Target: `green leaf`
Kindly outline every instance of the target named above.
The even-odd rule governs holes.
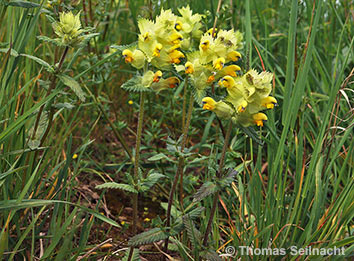
[[[17,51],[13,49],[11,49],[10,54],[11,55],[15,57],[19,56],[18,55]],[[4,53],[8,53],[9,49],[10,48],[0,48],[0,52]]]
[[[70,103],[66,102],[62,103],[58,103],[53,105],[53,107],[57,108],[58,109],[63,109],[61,108],[69,109],[73,109],[75,106]]]
[[[150,161],[158,161],[162,159],[165,159],[169,161],[174,161],[172,160],[163,153],[158,153],[160,154],[157,154],[147,159]]]
[[[82,42],[81,42],[79,46],[82,47],[86,45],[87,45],[88,42],[93,38],[100,35],[100,33],[89,33],[91,34],[87,34],[83,35],[83,39],[84,38]]]
[[[84,211],[91,214],[97,218],[107,223],[116,227],[120,227],[120,225],[114,221],[95,211],[91,209],[81,206],[83,205],[75,204],[70,202],[57,200],[52,200],[32,199],[25,199],[21,201],[15,200],[10,200],[0,201],[0,211],[15,210],[20,209],[37,207],[49,205],[57,203],[67,204],[78,207]]]
[[[118,189],[126,191],[133,193],[138,193],[138,191],[131,186],[131,185],[119,183],[113,182],[109,182],[99,185],[96,186],[97,189],[104,189],[108,188],[109,189]]]
[[[64,45],[58,38],[54,39],[44,36],[37,36],[37,40],[38,39],[42,41],[51,43],[57,46],[64,46]]]
[[[159,173],[153,172],[155,173],[150,173],[144,181],[142,182],[141,187],[142,187],[141,191],[143,192],[148,191],[151,187],[155,185],[159,179],[165,177],[165,175]]]
[[[187,231],[187,233],[188,237],[192,244],[193,249],[199,248],[202,244],[201,239],[202,237],[200,231],[196,229],[194,224],[193,222],[188,215],[185,215],[183,218],[183,223]]]
[[[46,71],[53,72],[54,72],[54,68],[46,62],[43,60],[35,56],[30,55],[26,54],[21,54],[21,56],[23,56],[33,60],[44,67],[44,68],[48,70]]]
[[[111,45],[110,48],[115,49],[116,49],[122,52],[123,50],[137,46],[137,41],[130,44],[126,45]]]
[[[139,254],[139,249],[135,248],[134,247],[132,256],[131,261],[139,261],[141,260]],[[121,260],[124,261],[128,261],[129,253],[130,253],[130,249],[127,249],[126,253],[123,259]]]
[[[218,188],[216,184],[212,182],[206,182],[201,186],[195,194],[194,197],[193,202],[197,202],[200,201],[209,195],[213,194],[218,191]]]
[[[210,249],[206,250],[205,250],[201,252],[200,251],[200,256],[206,259],[206,260],[213,261],[222,261],[223,259],[214,251]]]
[[[239,172],[233,169],[229,169],[228,172],[225,177],[222,178],[217,182],[220,187],[220,189],[222,189],[228,186],[233,182],[235,177]]]
[[[121,84],[121,88],[122,88],[128,91],[135,92],[142,92],[151,91],[151,89],[147,87],[143,86],[142,81],[142,77],[140,76],[135,76],[133,77],[122,85]]]
[[[85,95],[79,84],[76,80],[71,77],[67,75],[59,75],[60,80],[67,86],[71,88],[76,95],[77,95],[79,99],[83,102],[85,101]]]
[[[138,246],[148,244],[162,240],[163,240],[169,237],[171,235],[166,231],[165,231],[160,228],[154,228],[152,229],[137,235],[131,238],[128,243],[129,246]]]
[[[16,0],[12,0],[9,2],[5,2],[5,5],[10,6],[20,7],[25,8],[35,8],[40,7],[40,5],[36,3],[26,1]]]
[[[253,127],[249,127],[237,126],[258,144],[258,145],[263,146],[264,142],[260,139],[258,134],[254,128]]]

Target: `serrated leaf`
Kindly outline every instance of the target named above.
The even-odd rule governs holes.
[[[30,55],[26,54],[21,54],[21,56],[23,56],[33,60],[44,67],[50,72],[54,72],[54,70],[52,66],[43,60],[35,56]]]
[[[37,40],[38,39],[42,41],[51,43],[57,46],[64,46],[64,45],[58,38],[54,39],[44,36],[37,36]]]
[[[139,261],[141,260],[139,254],[139,249],[134,248],[133,251],[133,252],[132,256],[131,261]],[[121,260],[124,261],[128,261],[130,250],[131,249],[127,249],[126,253],[123,259]]]
[[[172,161],[169,157],[162,153],[158,153],[160,154],[157,154],[147,159],[150,161],[158,161],[162,159],[166,159],[166,160],[174,162],[173,161],[173,159]]]
[[[138,191],[131,186],[132,185],[119,183],[113,182],[106,182],[108,183],[101,184],[96,186],[97,189],[107,189],[105,188],[112,189],[118,189],[126,191],[133,193],[138,193]]]
[[[36,3],[26,1],[16,0],[12,0],[9,2],[5,2],[5,5],[10,6],[20,7],[25,8],[35,8],[40,7],[40,5]]]
[[[60,80],[67,86],[70,87],[73,92],[77,95],[79,99],[83,102],[85,101],[85,95],[79,84],[76,80],[71,77],[67,75],[59,75]]]
[[[207,260],[212,261],[220,261],[224,260],[214,251],[209,249],[207,250],[203,250],[205,251],[200,252],[201,257],[203,257]]]
[[[131,238],[128,243],[129,246],[137,246],[144,245],[163,240],[169,237],[171,235],[166,231],[165,231],[160,228],[154,228],[152,229],[137,235]]]
[[[222,178],[217,182],[220,187],[220,190],[228,186],[233,182],[235,177],[239,172],[235,170],[230,168],[227,173],[225,177]]]
[[[201,232],[196,229],[194,224],[193,222],[188,215],[185,215],[183,218],[183,223],[187,231],[187,233],[188,237],[192,244],[192,247],[195,249],[200,247],[202,243],[201,242]]]
[[[83,40],[84,41],[80,42],[79,46],[82,47],[86,45],[87,45],[88,42],[93,38],[100,35],[100,33],[92,33],[88,34],[84,34],[83,36]],[[90,31],[92,30],[91,28]]]
[[[64,108],[69,109],[73,109],[75,106],[70,103],[66,102],[62,103],[58,103],[53,105],[53,107],[57,108],[58,109]]]
[[[206,92],[205,89],[201,89],[193,88],[193,94],[195,101],[199,104],[203,103],[202,102],[202,99],[206,96]]]
[[[194,220],[200,217],[205,208],[203,207],[198,207],[196,208],[182,216],[178,217],[174,223],[173,223],[171,232],[172,234],[172,231],[176,234],[182,231],[185,227],[183,223],[183,218],[187,217],[187,215],[189,219],[193,221]]]
[[[133,77],[122,85],[121,84],[121,88],[122,88],[128,91],[137,92],[142,92],[151,91],[151,89],[147,87],[143,86],[142,81],[142,77],[140,76],[135,76]]]
[[[171,210],[171,216],[174,218],[176,218],[182,214],[174,205],[172,205]],[[162,208],[166,211],[167,211],[168,205],[169,204],[165,202],[161,202],[160,204]]]
[[[218,191],[218,188],[216,184],[212,182],[206,182],[200,187],[193,197],[194,197],[193,202],[197,202],[200,201],[209,195],[213,194]]]
[[[264,142],[259,138],[258,134],[253,127],[247,127],[239,126],[240,129],[244,132],[258,144],[258,145],[263,146],[264,144]]]
[[[35,123],[34,121],[33,125],[28,132],[28,146],[33,150],[38,148],[40,144],[40,139],[41,141],[42,136],[47,128],[48,124],[48,115],[46,111],[43,111],[40,118],[35,135],[33,137],[34,131]]]
[[[124,50],[132,47],[137,46],[137,41],[130,44],[126,45],[111,45],[110,48],[115,49],[116,49],[122,52]]]
[[[144,192],[148,190],[157,183],[157,181],[161,178],[165,177],[165,175],[158,173],[155,172],[148,175],[146,179],[142,182],[141,186],[142,188],[142,192]]]

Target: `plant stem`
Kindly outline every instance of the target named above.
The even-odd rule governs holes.
[[[193,105],[194,99],[192,94],[191,92],[190,96],[186,122],[183,131],[183,135],[181,147],[181,151],[182,153],[186,145],[188,135],[188,131],[191,119],[191,117],[193,109]],[[183,173],[184,165],[184,158],[182,157],[179,158],[183,159],[179,161],[179,164],[177,170],[177,176],[181,177],[180,178],[180,187],[179,191],[180,203],[182,210],[183,208],[183,179],[184,171]]]
[[[53,74],[51,76],[51,81],[49,89],[47,90],[46,97],[50,95],[53,89],[55,88],[56,84],[56,78],[57,80],[56,74],[59,73],[62,67],[64,61],[69,49],[69,47],[67,46],[64,51],[59,62],[59,64],[57,68]],[[40,107],[36,120],[32,137],[32,139],[34,139],[37,131],[41,116],[45,106],[45,104],[44,104]],[[51,121],[49,118],[48,122],[48,126],[41,140],[41,146],[42,144],[43,142],[48,133],[51,125]]]
[[[55,71],[51,76],[50,85],[45,96],[46,97],[48,97],[56,86],[56,82],[57,76],[56,76],[60,71],[62,67],[64,61],[67,55],[69,48],[70,47],[66,46],[60,59],[59,64]],[[41,147],[43,144],[48,134],[52,124],[53,116],[54,112],[54,108],[52,107],[50,111],[50,114],[48,120],[48,125],[40,141],[40,143],[39,147]],[[44,103],[40,108],[38,113],[34,127],[34,130],[32,135],[32,139],[35,139],[36,133],[38,129],[39,124],[45,105]],[[26,181],[27,173],[29,169],[28,167],[27,171],[25,171],[22,184],[22,187],[24,187]],[[34,158],[34,161],[37,157],[39,151],[37,150],[35,153],[33,160]],[[28,156],[26,160],[26,165],[28,164],[29,158]]]
[[[179,159],[177,170],[176,174],[175,174],[171,190],[169,196],[167,212],[166,217],[166,226],[170,228],[171,218],[171,212],[173,201],[174,194],[177,186],[179,176],[180,178],[181,176],[181,185],[180,189],[181,205],[183,209],[183,206],[183,173],[183,166],[184,160],[183,156],[180,156]],[[183,132],[182,136],[183,134],[181,145],[181,153],[182,153],[186,145],[189,127],[191,119],[191,117],[193,109],[193,102],[194,102],[192,93],[190,93],[190,97],[188,110],[186,123]],[[165,241],[164,251],[166,252],[168,248],[168,243],[169,239],[168,237]]]
[[[139,168],[140,150],[142,131],[143,124],[144,110],[145,93],[143,91],[140,95],[140,107],[138,123],[137,129],[136,144],[135,149],[134,170],[134,181],[136,185],[138,183],[139,175]],[[134,192],[132,200],[133,212],[133,225],[132,227],[133,233],[135,236],[137,232],[138,212],[138,194]],[[133,256],[134,247],[131,247],[129,252],[128,261],[132,261],[131,260]]]
[[[232,128],[232,124],[231,119],[228,124],[228,126],[225,138],[220,160],[219,165],[219,170],[217,173],[217,178],[220,178],[221,176],[224,165],[226,152],[228,145],[231,133]],[[216,210],[219,196],[219,191],[217,191],[214,196],[213,203],[210,214],[206,230],[203,241],[203,245],[206,246],[208,241],[208,237],[210,233],[211,229],[211,227]]]
[[[215,17],[213,26],[212,35],[213,38],[216,38],[215,32],[216,28],[216,26],[218,19],[218,14],[219,14],[222,1],[223,0],[219,0],[218,3],[218,4]]]

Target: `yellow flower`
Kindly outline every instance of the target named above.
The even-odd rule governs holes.
[[[169,55],[171,63],[179,64],[180,63],[180,59],[185,57],[183,53],[177,50],[173,50],[173,51],[169,53]]]
[[[225,62],[225,58],[221,57],[213,61],[213,67],[217,70],[221,70],[224,66]]]
[[[228,59],[234,62],[238,61],[241,57],[241,54],[238,52],[236,51],[232,51],[228,53],[227,56]]]
[[[230,65],[228,66],[223,68],[222,72],[220,72],[224,75],[227,75],[235,77],[237,77],[237,73],[235,72],[241,71],[241,68],[237,65]]]
[[[144,222],[150,222],[152,220],[150,218],[146,218],[145,217]]]
[[[128,102],[129,105],[132,105],[133,103],[132,99],[131,101],[130,99]]]
[[[224,119],[230,119],[234,113],[233,109],[227,104],[225,102],[221,101],[216,102],[215,100],[210,97],[206,97],[202,99],[203,109],[209,110],[214,112],[219,118]]]
[[[220,86],[228,88],[228,89],[234,87],[235,85],[235,80],[230,76],[226,76],[222,78],[219,82],[219,84]]]
[[[125,59],[126,64],[127,63],[131,63],[132,66],[138,69],[140,69],[144,66],[146,58],[143,52],[137,49],[133,50],[126,49],[124,50],[123,50],[122,54]]]
[[[172,34],[168,37],[168,41],[171,45],[175,45],[180,44],[180,43],[183,39],[183,37],[180,33],[176,32]]]
[[[208,40],[206,40],[200,43],[200,47],[203,51],[207,51],[210,45],[210,41]]]
[[[268,109],[273,109],[276,104],[277,106],[277,100],[273,97],[269,96],[265,98],[264,97],[261,101],[261,104],[262,106],[267,108]]]
[[[160,80],[162,76],[162,72],[160,70],[158,71],[154,74],[153,82],[159,82],[159,80]]]
[[[125,49],[122,53],[123,57],[125,58],[125,62],[127,63],[131,63],[133,60],[133,55],[132,51],[131,51],[127,49]]]
[[[257,113],[257,114],[252,115],[252,117],[254,121],[257,126],[263,126],[263,123],[268,120],[267,116],[265,114],[261,113]]]
[[[194,71],[194,66],[191,62],[187,62],[185,65],[185,73],[188,74],[192,74]]]
[[[218,28],[213,29],[215,28],[210,28],[207,32],[207,34],[211,36],[215,38],[217,36]],[[214,35],[212,36],[212,33],[214,29]]]
[[[153,52],[153,56],[156,57],[160,57],[160,53],[162,49],[163,46],[161,45],[163,44],[157,43],[154,48]]]
[[[213,83],[211,82],[215,81],[215,74],[212,74],[212,75],[208,77],[207,82],[208,83]]]
[[[74,159],[78,158],[78,155],[75,153],[72,157],[72,159]]]
[[[174,28],[178,31],[182,30],[182,22],[181,21],[177,21],[175,24],[175,27]]]

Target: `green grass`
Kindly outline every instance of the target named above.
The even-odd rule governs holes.
[[[162,8],[170,8],[177,14],[177,8],[189,3],[193,11],[205,14],[204,26],[210,28],[218,14],[218,28],[236,28],[244,33],[245,44],[242,65],[262,71],[261,59],[267,71],[274,72],[274,94],[280,105],[267,113],[269,121],[256,134],[263,142],[263,147],[237,127],[232,130],[230,145],[226,153],[225,167],[239,170],[238,174],[227,188],[221,192],[207,248],[224,253],[226,246],[247,246],[263,248],[318,247],[345,247],[346,258],[352,258],[354,249],[354,199],[353,87],[354,61],[352,3],[348,1],[265,1],[223,1],[219,14],[216,12],[218,1],[122,1],[82,1],[76,6],[71,6],[75,1],[34,1],[37,5],[31,8],[7,5],[8,1],[0,1],[0,242],[0,257],[5,260],[40,259],[47,260],[75,260],[80,256],[89,255],[94,260],[105,257],[120,261],[124,254],[120,249],[128,247],[127,239],[133,236],[129,227],[131,216],[123,209],[132,205],[128,199],[115,209],[115,200],[107,200],[113,190],[96,190],[94,185],[112,181],[119,183],[127,182],[126,173],[134,172],[129,150],[134,154],[135,138],[139,108],[139,94],[126,92],[120,86],[136,72],[109,46],[133,43],[138,37],[137,21],[139,17],[156,17]],[[139,194],[139,224],[148,228],[163,227],[168,196],[174,176],[178,169],[177,141],[182,133],[188,104],[189,91],[184,92],[183,87],[158,94],[146,93],[140,162],[144,179],[150,169],[166,175],[150,191]],[[202,110],[200,104],[195,103],[184,153],[192,153],[184,158],[184,200],[182,209],[177,188],[172,211],[173,220],[178,220],[177,210],[180,215],[199,206],[205,208],[196,219],[182,219],[187,232],[170,237],[170,256],[179,256],[184,260],[198,259],[203,250],[198,241],[198,233],[204,234],[213,203],[211,195],[196,203],[192,203],[194,194],[202,184],[214,180],[223,144],[223,137],[215,115]],[[92,26],[99,35],[80,48],[70,48],[63,66],[63,73],[72,77],[79,83],[86,97],[84,102],[58,80],[52,93],[48,91],[53,74],[41,60],[53,66],[58,63],[64,48],[39,40],[37,36],[55,37],[47,14],[58,20],[57,11],[71,7],[75,13],[82,9],[81,22],[86,26]],[[151,251],[141,250],[139,254],[151,261],[162,255],[153,246]],[[112,247],[107,250],[96,246],[112,237]],[[334,257],[311,256],[315,260],[343,260],[342,256]],[[291,256],[288,250],[286,260],[305,260],[306,256]],[[42,112],[35,136],[34,130],[40,108]],[[145,202],[153,200],[161,207],[155,209]],[[117,196],[130,199],[131,195],[126,191]],[[269,260],[264,256],[253,256],[253,260]],[[128,225],[119,224],[122,216],[126,217]],[[48,135],[38,147],[49,124]],[[167,157],[150,158],[164,152]],[[150,223],[143,221],[146,216],[153,217]],[[125,150],[121,144],[122,136],[126,143]],[[148,214],[143,213],[144,206],[149,207]],[[99,196],[90,201],[93,192]],[[238,258],[251,259],[238,253]],[[40,61],[23,54],[39,57]],[[92,191],[83,193],[83,187]],[[274,261],[282,258],[273,256]],[[128,100],[135,102],[129,106]]]

